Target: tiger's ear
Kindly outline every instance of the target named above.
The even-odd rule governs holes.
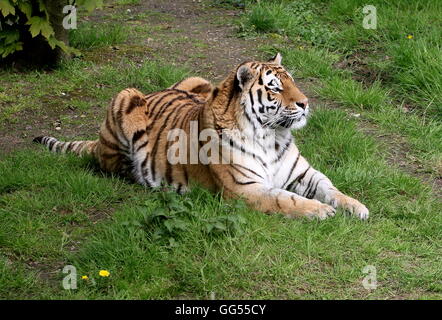
[[[246,84],[253,78],[253,73],[249,66],[247,65],[243,65],[239,67],[237,71],[237,77],[238,83],[240,88],[243,89]]]
[[[268,62],[276,64],[281,65],[282,57],[282,55],[278,52],[274,57],[269,60],[268,61]]]

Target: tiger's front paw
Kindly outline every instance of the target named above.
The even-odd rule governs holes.
[[[361,220],[365,220],[368,219],[369,215],[369,211],[366,207],[366,206],[361,203],[357,200],[348,196],[344,195],[341,195],[337,197],[336,205],[351,213],[353,215],[361,219]]]

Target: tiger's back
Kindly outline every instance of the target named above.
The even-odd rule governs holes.
[[[118,94],[109,106],[106,117],[100,129],[100,137],[95,152],[95,156],[104,170],[113,172],[130,171],[131,175],[137,182],[149,187],[159,187],[163,182],[172,186],[180,192],[184,192],[188,185],[190,176],[194,176],[193,172],[198,172],[199,181],[210,188],[211,181],[209,173],[197,164],[193,165],[176,163],[172,165],[167,158],[167,153],[173,143],[168,137],[168,133],[174,129],[181,129],[190,138],[190,121],[199,121],[201,116],[206,96],[181,90],[181,86],[191,90],[187,82],[165,90],[145,95],[135,89],[125,89]],[[206,83],[199,83],[199,89]]]

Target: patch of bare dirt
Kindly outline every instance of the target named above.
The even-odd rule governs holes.
[[[143,2],[141,6],[134,7],[134,12],[149,11],[172,15],[173,19],[165,23],[167,32],[162,31],[162,38],[156,38],[155,33],[149,38],[145,39],[145,44],[147,48],[162,52],[167,56],[167,52],[178,52],[176,63],[189,65],[195,72],[206,77],[215,82],[221,80],[237,65],[247,60],[260,59],[262,55],[257,49],[263,40],[255,39],[242,39],[235,36],[236,28],[234,20],[242,11],[211,7],[206,4],[190,0],[164,1],[156,1],[148,0]],[[169,41],[178,38],[182,41],[169,43]],[[157,23],[162,20],[161,16],[156,18]]]
[[[381,131],[375,124],[365,121],[361,121],[359,127],[362,132],[375,138],[379,142],[384,145],[387,152],[387,161],[393,166],[407,173],[420,179],[431,186],[435,195],[442,199],[442,177],[436,177],[426,171],[423,165],[412,156],[406,140],[402,137],[398,135],[381,133]]]
[[[103,114],[102,108],[98,106],[92,106],[88,115],[71,109],[58,109],[54,110],[49,108],[45,110],[45,114],[31,110],[24,110],[18,113],[14,122],[3,124],[0,130],[0,158],[12,151],[21,149],[26,147],[30,147],[34,137],[46,135],[51,136],[56,136],[61,134],[68,138],[74,139],[77,137],[91,135],[98,133],[98,128],[103,118],[96,116]],[[81,123],[76,125],[67,124],[60,119],[68,119],[73,121],[77,119],[82,119]]]

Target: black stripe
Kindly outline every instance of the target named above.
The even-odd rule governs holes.
[[[153,98],[152,100],[148,105],[148,110],[145,112],[148,112],[149,115],[152,115],[155,110],[156,107],[161,104],[162,101],[166,98],[172,95],[176,95],[178,93],[175,90],[167,92],[166,93],[158,97],[160,98],[154,102],[152,106]]]
[[[290,183],[290,184],[287,188],[287,190],[291,190],[291,188],[292,188],[294,184],[298,183],[304,178],[306,173],[308,172],[311,167],[309,166],[305,171],[292,181],[292,183]]]
[[[101,143],[111,149],[118,151],[122,150],[121,149],[118,145],[108,141],[102,136],[101,135],[99,139],[100,143]]]
[[[303,195],[307,196],[309,194],[310,190],[310,188],[313,186],[314,180],[313,181],[314,176],[318,173],[316,172],[314,173],[313,173],[309,180],[307,184],[307,187],[304,192]]]
[[[54,151],[52,149],[53,145],[58,141],[54,138],[48,143],[48,148],[50,151]]]
[[[180,95],[174,98],[168,102],[162,105],[159,111],[154,115],[152,119],[150,119],[151,121],[150,126],[149,124],[146,128],[146,132],[147,131],[151,128],[152,128],[155,123],[155,120],[161,116],[167,109],[167,108],[175,102],[178,101],[186,99],[189,97]]]
[[[123,113],[123,107],[126,103],[128,98],[129,97],[125,96],[121,99],[121,102],[117,112],[116,113],[115,117],[116,123],[120,129],[121,135],[124,139],[124,143],[126,146],[129,145],[129,141],[128,141],[127,137],[125,137],[123,129],[122,131]]]
[[[43,140],[44,136],[38,136],[40,137],[35,137],[33,140],[34,143],[37,143],[41,144]]]
[[[149,140],[147,140],[139,146],[137,147],[136,152],[140,151],[140,150],[146,146],[149,142]]]
[[[217,87],[213,90],[212,97],[213,99],[216,98],[219,92],[219,88]]]
[[[233,181],[237,184],[242,185],[248,185],[258,183],[254,181],[250,181],[242,182],[236,179],[236,177],[229,171],[227,171],[231,177]]]
[[[172,88],[172,89],[176,89],[185,79],[184,79],[180,81],[175,84]]]
[[[148,182],[145,177],[147,174],[148,168],[146,164],[147,164],[149,157],[150,154],[147,152],[144,160],[143,161],[140,166],[141,168],[142,177],[144,181],[148,184]]]
[[[139,130],[135,132],[132,139],[132,144],[134,145],[146,132],[146,130]]]
[[[246,150],[245,149],[243,146],[240,146],[229,137],[228,136],[229,145],[234,148],[241,151],[241,152],[249,155],[261,162],[262,165],[266,168],[267,168],[267,164],[264,162],[262,158],[251,152]]]
[[[253,179],[247,175],[243,172],[234,166],[231,166],[231,168],[232,168],[238,172],[245,177],[249,179]]]
[[[287,178],[287,179],[284,184],[282,184],[283,189],[285,185],[286,185],[290,178],[299,160],[300,156],[300,152],[298,150],[298,155],[289,172],[289,174]]]
[[[259,116],[254,109],[252,105],[251,109],[253,113],[255,116],[255,117],[260,124],[263,125],[263,123]]]
[[[292,196],[290,197],[295,207],[296,207],[296,200],[294,195],[290,195]]]
[[[252,107],[253,107],[254,103],[254,100],[252,91],[250,89],[249,94],[249,95]]]
[[[66,147],[66,152],[70,151],[68,152],[70,152],[74,146],[75,145],[75,141],[71,141],[73,142],[69,142],[67,148]]]
[[[252,125],[253,129],[253,130],[255,133],[257,129],[253,120],[252,122],[252,119],[251,119],[249,114],[247,108],[244,107],[244,114],[246,118],[247,121]]]
[[[112,130],[110,122],[110,117],[108,116],[106,117],[105,126],[109,133],[116,142],[120,144],[126,148],[128,147],[125,143],[120,140],[115,133],[114,130]]]
[[[291,145],[292,140],[290,138],[284,146],[282,150],[278,153],[277,158],[271,163],[275,163],[281,160],[281,159],[285,153],[289,148]]]
[[[239,164],[232,164],[233,167],[237,166],[252,173],[253,174],[261,178],[261,179],[265,179],[264,178],[253,170],[243,166]]]
[[[126,114],[130,114],[135,108],[144,106],[146,101],[142,98],[140,96],[136,95],[137,96],[133,96],[130,101],[129,104],[128,108],[126,110]]]
[[[317,182],[314,188],[312,188],[311,193],[306,197],[311,199],[315,197],[319,183],[324,180],[324,178],[320,178]]]
[[[263,90],[259,89],[257,91],[259,106],[259,111],[260,113],[264,113],[264,106],[262,102],[262,91]]]

